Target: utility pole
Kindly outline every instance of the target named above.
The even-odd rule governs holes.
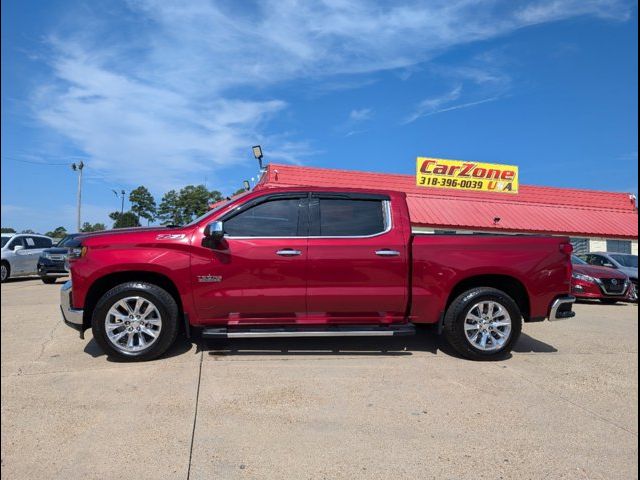
[[[78,179],[77,202],[77,232],[80,232],[81,228],[81,208],[82,186],[82,172],[84,167],[84,163],[80,160],[79,164],[73,163],[71,167],[73,171],[78,171]]]

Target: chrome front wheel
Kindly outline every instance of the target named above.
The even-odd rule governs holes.
[[[128,355],[137,354],[150,348],[159,339],[162,328],[162,318],[159,310],[153,302],[141,296],[128,296],[117,301],[111,306],[106,315],[104,322],[105,333],[110,343],[119,351]]]
[[[1,268],[1,282],[5,282],[8,279],[9,275],[9,269],[7,265],[3,262],[0,268]]]

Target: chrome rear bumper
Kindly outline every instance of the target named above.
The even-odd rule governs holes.
[[[63,284],[60,291],[60,307],[65,324],[79,331],[82,339],[83,336],[84,329],[83,316],[83,310],[73,308],[72,303],[72,284],[70,280]]]
[[[553,321],[566,319],[574,317],[576,314],[572,310],[572,304],[576,301],[576,297],[568,295],[569,296],[559,297],[552,303],[549,316],[549,321]]]

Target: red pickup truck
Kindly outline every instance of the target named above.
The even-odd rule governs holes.
[[[108,354],[128,360],[148,360],[163,354],[172,344],[181,329],[187,337],[197,334],[206,338],[345,336],[384,336],[413,334],[416,324],[434,324],[461,356],[473,359],[497,359],[510,351],[520,335],[523,322],[572,318],[570,239],[558,237],[498,235],[417,235],[412,232],[405,195],[397,192],[332,189],[264,188],[249,192],[224,203],[185,226],[116,230],[79,237],[69,252],[71,279],[61,289],[61,308],[65,322],[82,333],[91,327],[95,340]]]

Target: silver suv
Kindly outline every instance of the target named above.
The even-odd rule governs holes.
[[[43,235],[31,234],[2,234],[1,241],[1,281],[4,282],[11,277],[17,277],[37,274],[37,267],[39,256],[44,249],[52,247],[53,243],[52,239]]]

